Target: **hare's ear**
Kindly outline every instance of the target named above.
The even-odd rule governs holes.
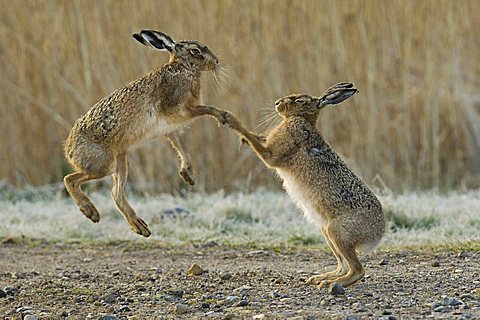
[[[341,82],[329,88],[321,97],[317,98],[318,102],[317,107],[320,108],[330,104],[333,105],[338,104],[349,98],[355,94],[359,92],[354,86],[353,83]]]
[[[157,49],[162,50],[166,50],[170,52],[174,52],[175,46],[175,42],[171,37],[164,33],[158,31],[150,30],[143,30],[139,33],[133,34],[133,38],[141,43],[146,46],[150,46]]]

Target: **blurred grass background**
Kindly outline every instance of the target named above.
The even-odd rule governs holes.
[[[68,1],[0,0],[0,175],[0,179],[16,185],[57,183],[69,169],[63,158],[62,145],[74,121],[106,94],[168,61],[167,54],[144,48],[131,38],[132,33],[145,28],[164,31],[177,40],[194,39],[205,43],[217,54],[228,69],[229,79],[220,90],[210,83],[206,74],[203,89],[204,103],[223,107],[237,113],[251,129],[263,120],[265,109],[271,108],[277,98],[295,92],[303,92],[318,95],[337,81],[353,81],[361,93],[339,107],[324,110],[318,126],[329,142],[368,183],[398,191],[425,189],[471,188],[480,186],[480,29],[480,1],[454,0],[418,1],[296,1],[280,0],[248,1],[132,1],[122,0],[102,1],[84,0]],[[219,128],[213,119],[198,119],[185,134],[188,148],[192,154],[199,189],[210,191],[222,189],[251,190],[259,186],[273,187],[280,184],[247,147],[240,148],[236,136],[226,128]],[[176,155],[161,137],[130,154],[130,184],[139,189],[157,192],[182,189]]]

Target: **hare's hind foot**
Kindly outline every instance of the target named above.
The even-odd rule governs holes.
[[[131,227],[134,232],[145,237],[149,237],[151,234],[151,232],[148,226],[142,219],[137,216],[136,216],[131,219],[132,220],[127,220]]]
[[[335,278],[321,281],[318,285],[318,288],[327,288],[331,285],[335,283],[337,283],[345,287],[349,286],[357,282],[363,278],[365,274],[363,268],[362,270],[355,272],[350,271],[345,275]]]
[[[89,219],[94,223],[98,223],[100,220],[100,216],[97,209],[96,208],[92,203],[84,203],[86,204],[82,204],[82,207],[79,206],[80,211]]]
[[[100,177],[89,175],[81,171],[80,171],[69,174],[64,177],[64,183],[67,190],[83,214],[94,223],[98,223],[100,219],[100,216],[96,208],[86,194],[81,190],[80,185],[85,182],[91,180],[99,178]]]
[[[319,285],[324,281],[338,278],[343,275],[343,270],[337,268],[336,270],[319,275],[315,275],[310,277],[306,282],[307,285]]]

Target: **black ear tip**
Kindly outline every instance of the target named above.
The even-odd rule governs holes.
[[[140,42],[143,42],[143,39],[140,34],[136,33],[135,32],[132,36],[134,39]]]

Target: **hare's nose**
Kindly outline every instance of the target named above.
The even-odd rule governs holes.
[[[275,106],[278,106],[281,102],[281,100],[277,100],[275,103]]]

